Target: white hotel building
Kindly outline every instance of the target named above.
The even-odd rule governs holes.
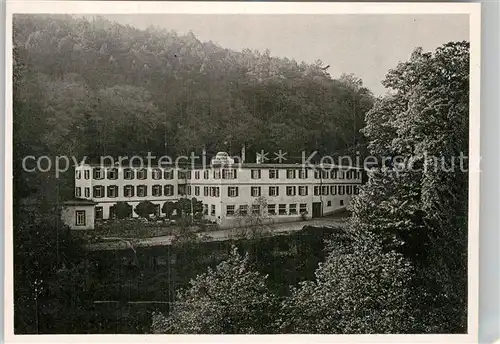
[[[277,222],[294,221],[306,218],[325,216],[346,207],[353,195],[357,194],[362,180],[361,169],[353,167],[342,167],[331,165],[323,165],[307,166],[299,164],[280,164],[244,163],[240,165],[226,166],[211,166],[204,168],[185,169],[170,167],[144,167],[87,165],[77,166],[75,173],[75,194],[77,198],[90,200],[96,202],[94,210],[96,219],[107,219],[113,216],[111,207],[119,201],[125,201],[134,208],[141,202],[147,200],[157,205],[157,215],[163,216],[162,207],[166,201],[174,202],[182,198],[195,198],[203,203],[204,218],[216,222],[222,227],[232,227],[242,223],[237,220],[246,214],[261,214],[265,221]],[[137,216],[133,210],[133,216]]]

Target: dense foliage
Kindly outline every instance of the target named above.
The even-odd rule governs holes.
[[[346,235],[331,241],[325,261],[319,264],[313,280],[302,282],[291,288],[291,294],[282,298],[279,311],[268,308],[275,327],[267,330],[291,333],[466,333],[467,314],[467,162],[460,163],[459,157],[468,155],[468,71],[469,59],[468,42],[444,44],[433,53],[424,53],[417,48],[408,62],[402,63],[388,73],[385,82],[394,92],[378,100],[367,116],[367,126],[363,129],[368,138],[371,153],[383,162],[369,172],[368,180],[350,207],[352,214]],[[222,278],[235,278],[238,272],[234,270],[209,282],[215,286],[223,282]],[[231,294],[231,288],[219,289],[221,299]],[[193,293],[191,307],[203,301]],[[191,319],[198,313],[192,308],[185,317]],[[174,316],[164,321],[177,321]],[[200,327],[192,332],[204,332]]]
[[[86,317],[91,317],[89,313],[69,313],[68,310],[77,307],[83,308],[87,286],[85,275],[84,252],[81,248],[81,242],[72,236],[68,227],[64,225],[58,217],[56,209],[52,211],[40,211],[40,205],[16,205],[14,213],[14,316],[15,333],[47,333],[71,331],[75,323]]]
[[[244,334],[269,333],[273,331],[274,315],[272,310],[277,308],[277,301],[276,296],[270,293],[266,284],[266,277],[249,268],[249,256],[241,257],[234,246],[229,258],[218,265],[215,269],[211,269],[191,280],[189,288],[179,293],[168,318],[158,313],[154,315],[152,328],[155,333],[180,333],[187,334],[194,333],[217,334]]]
[[[331,78],[320,61],[308,64],[271,56],[269,51],[263,52],[244,50],[240,52],[225,49],[210,42],[201,42],[191,33],[184,35],[152,27],[146,30],[140,30],[101,18],[89,19],[58,15],[15,15],[14,20],[14,59],[17,66],[24,66],[23,72],[18,75],[15,91],[22,100],[30,104],[29,108],[15,110],[15,126],[24,126],[19,111],[27,111],[31,117],[28,126],[50,157],[61,154],[92,157],[145,155],[148,151],[157,156],[167,153],[172,156],[192,151],[200,152],[205,146],[210,155],[222,149],[237,155],[242,144],[246,144],[248,158],[254,159],[254,153],[263,149],[270,151],[281,149],[289,152],[289,156],[301,156],[301,150],[340,154],[354,153],[354,145],[361,146],[364,140],[359,132],[366,112],[373,103],[371,94],[356,77],[346,75],[337,80]],[[35,142],[29,142],[29,150]]]
[[[377,238],[365,235],[363,239],[344,244],[334,241],[324,262],[320,263],[315,273],[315,280],[302,282],[298,287],[292,287],[292,296],[284,300],[280,324],[281,330],[287,333],[338,333],[359,334],[382,333],[410,333],[415,321],[410,308],[410,291],[409,284],[412,272],[410,264],[401,255],[394,252],[384,252]]]
[[[384,83],[393,93],[377,101],[373,109],[368,113],[364,132],[369,140],[369,147],[373,154],[383,154],[392,158],[388,163],[372,170],[369,175],[369,180],[353,203],[352,227],[358,232],[373,233],[380,237],[385,248],[400,253],[412,262],[415,269],[414,283],[415,293],[414,307],[420,327],[417,331],[430,332],[466,332],[467,319],[468,159],[469,77],[469,45],[466,41],[445,44],[432,53],[425,53],[420,49],[415,50],[409,61],[400,64],[388,73]]]

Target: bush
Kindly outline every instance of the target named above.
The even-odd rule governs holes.
[[[132,216],[132,206],[130,205],[126,202],[121,201],[112,206],[112,211],[118,219],[123,219],[128,218]]]
[[[156,205],[150,201],[142,201],[136,206],[135,211],[137,215],[143,218],[149,218],[151,214],[154,214],[156,209]]]

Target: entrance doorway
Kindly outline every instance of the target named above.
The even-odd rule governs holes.
[[[314,202],[312,206],[312,216],[313,218],[317,217],[321,217],[322,215],[322,203],[320,202]]]

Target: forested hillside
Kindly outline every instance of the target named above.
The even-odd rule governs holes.
[[[262,149],[272,151],[283,150],[300,157],[300,152],[317,150],[330,154],[351,154],[365,146],[359,130],[363,127],[365,113],[372,107],[373,97],[356,77],[346,75],[337,80],[331,78],[321,61],[311,64],[271,56],[270,51],[262,52],[246,50],[239,52],[226,49],[211,42],[200,42],[193,33],[179,36],[176,32],[155,28],[141,30],[99,18],[75,18],[65,15],[15,15],[14,20],[14,122],[15,138],[20,140],[16,156],[22,145],[28,154],[41,153],[48,155],[128,156],[147,153],[177,155],[193,151],[200,152],[204,145],[210,154],[222,150],[237,154],[242,144],[246,144],[249,158]]]

